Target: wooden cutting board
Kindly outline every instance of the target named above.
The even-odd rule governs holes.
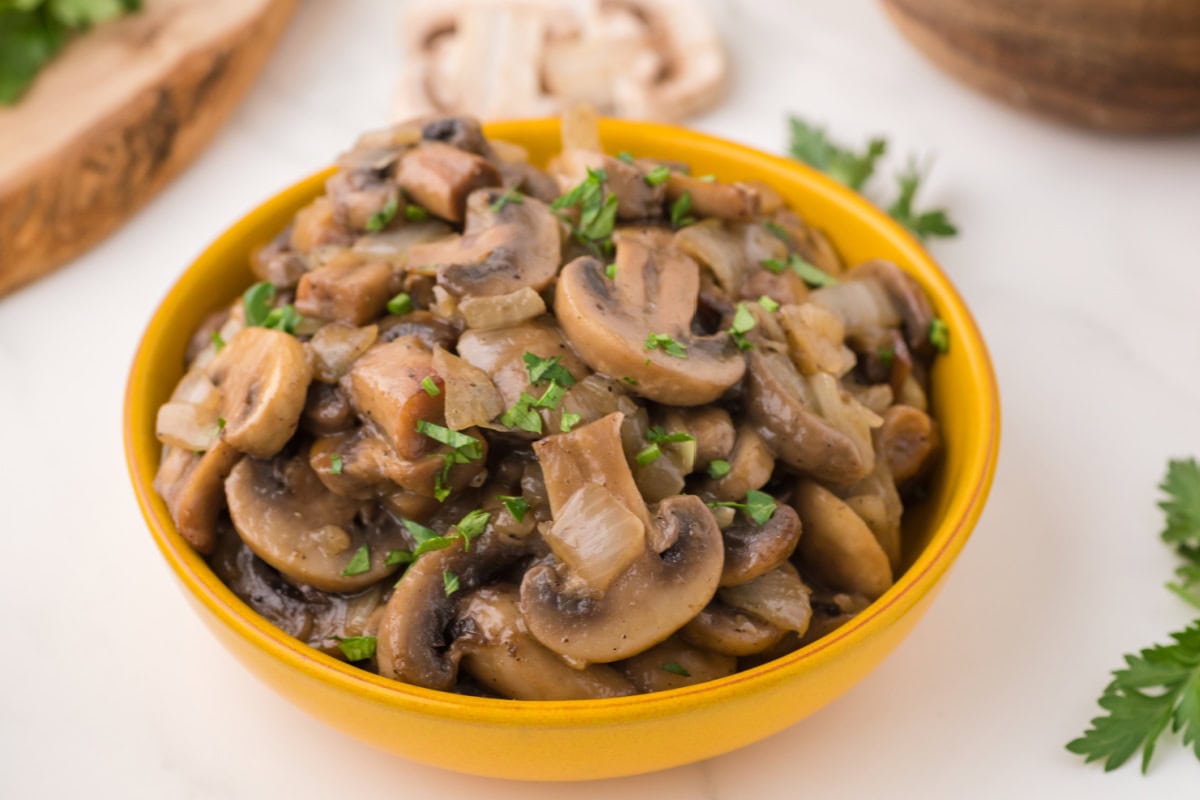
[[[203,148],[252,84],[294,9],[297,0],[144,0],[143,11],[98,27],[73,41],[38,77],[32,88],[15,107],[0,107],[0,296],[69,261],[107,236],[186,166]]]

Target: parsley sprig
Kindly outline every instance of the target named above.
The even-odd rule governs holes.
[[[875,173],[879,161],[887,152],[887,141],[882,138],[872,138],[861,152],[831,140],[825,129],[792,115],[789,119],[790,139],[788,150],[792,157],[821,171],[850,188],[862,194]],[[938,237],[953,237],[959,232],[945,209],[916,210],[915,199],[926,172],[911,158],[908,167],[896,176],[898,194],[892,202],[886,205],[887,213],[922,240]]]
[[[411,564],[426,553],[451,547],[457,541],[462,541],[464,551],[469,551],[472,541],[483,534],[492,514],[481,509],[475,509],[464,516],[449,533],[443,535],[432,529],[413,520],[406,519],[401,522],[411,535],[416,545],[413,550],[391,550],[386,553],[385,565]]]
[[[1097,702],[1106,714],[1091,720],[1091,727],[1066,745],[1068,751],[1083,756],[1087,762],[1103,760],[1106,772],[1118,768],[1141,750],[1141,770],[1146,773],[1161,735],[1168,729],[1181,735],[1181,742],[1200,758],[1200,618],[1183,630],[1169,635],[1172,641],[1142,650],[1136,655],[1124,655],[1125,667],[1112,672],[1112,679]],[[1169,461],[1167,473],[1159,487],[1166,496],[1159,504],[1167,519],[1161,536],[1186,561],[1167,588],[1200,608],[1200,468],[1194,459]]]
[[[273,307],[277,289],[272,283],[264,281],[253,285],[243,293],[243,302],[244,320],[247,327],[262,327],[279,330],[293,335],[302,318],[290,303],[280,307]]]
[[[605,192],[604,185],[608,177],[604,170],[587,168],[587,177],[574,188],[557,198],[550,206],[571,227],[574,238],[598,257],[610,256],[614,248],[611,238],[615,224],[618,200],[615,194]],[[574,221],[565,211],[571,208],[578,209],[578,221]]]
[[[726,507],[742,510],[753,522],[759,525],[764,525],[772,518],[776,509],[775,499],[770,495],[759,490],[748,490],[744,503],[730,501],[714,502],[707,503],[711,508]]]

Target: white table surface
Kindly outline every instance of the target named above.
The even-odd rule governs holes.
[[[308,1],[241,110],[196,163],[117,234],[61,272],[0,302],[0,492],[5,522],[0,548],[0,609],[7,632],[0,679],[0,797],[455,798],[825,798],[1196,797],[1200,763],[1177,747],[1164,745],[1147,778],[1132,765],[1108,776],[1062,749],[1095,712],[1094,700],[1123,652],[1160,640],[1189,621],[1188,608],[1161,587],[1175,564],[1157,537],[1156,485],[1168,456],[1200,452],[1200,139],[1129,141],[1074,131],[981,99],[932,69],[897,36],[873,2],[780,1],[716,5],[737,71],[729,101],[695,125],[770,150],[782,150],[788,110],[828,122],[849,141],[886,131],[896,151],[937,154],[926,201],[951,207],[963,235],[932,248],[973,309],[987,337],[1000,379],[1005,425],[997,479],[983,519],[925,620],[881,667],[829,708],[764,742],[707,762],[647,776],[570,786],[500,782],[442,772],[377,752],[304,715],[244,671],[199,623],[148,536],[128,485],[119,434],[125,375],[142,327],[169,285],[206,243],[265,197],[327,162],[361,130],[386,122],[399,55],[393,3]]]

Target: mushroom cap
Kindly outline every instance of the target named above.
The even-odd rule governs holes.
[[[722,587],[736,586],[752,580],[787,562],[801,538],[801,522],[795,510],[785,505],[778,505],[773,515],[765,524],[759,525],[749,520],[740,520],[723,532],[725,551],[724,567],[720,581]]]
[[[933,460],[937,452],[939,438],[936,425],[930,416],[922,410],[903,404],[890,406],[882,415],[884,423],[876,430],[874,440],[879,457],[883,460],[897,483],[904,483],[921,475]]]
[[[560,223],[543,201],[528,196],[502,200],[506,196],[501,190],[486,188],[472,192],[466,202],[466,222],[463,235],[415,245],[408,252],[408,267],[417,270],[437,268],[438,283],[458,296],[492,296],[509,294],[525,287],[540,291],[552,282],[561,263],[562,231]]]
[[[720,478],[706,480],[703,485],[703,492],[723,501],[741,501],[749,491],[762,488],[770,479],[775,469],[775,457],[764,440],[751,425],[744,423],[738,427],[734,446],[728,456],[729,472]]]
[[[873,469],[874,453],[870,447],[863,449],[849,436],[832,425],[808,407],[802,398],[810,393],[787,357],[757,346],[748,355],[749,366],[745,401],[748,418],[773,452],[790,467],[823,480],[838,484],[848,484],[865,477]]]
[[[737,668],[737,661],[734,656],[704,649],[678,636],[673,636],[665,641],[622,662],[619,666],[622,673],[643,693],[669,690],[713,680],[733,674]]]
[[[385,563],[388,550],[408,548],[410,539],[386,513],[365,522],[362,503],[334,494],[325,487],[302,455],[296,458],[265,461],[244,457],[233,469],[224,485],[231,518],[240,537],[256,554],[294,583],[312,586],[323,591],[345,592],[363,589],[396,570]],[[363,545],[369,549],[369,569],[353,576],[342,574]]]
[[[614,237],[617,247],[615,279],[607,279],[603,263],[592,257],[579,257],[562,268],[556,290],[555,308],[561,327],[581,357],[593,369],[615,377],[630,378],[636,393],[658,402],[684,407],[713,402],[742,378],[746,365],[738,349],[725,332],[711,336],[693,336],[691,328],[700,287],[697,264],[671,246],[668,233],[647,229],[635,231],[619,231]],[[686,348],[686,357],[671,356],[664,348],[647,349],[648,336],[666,334]]]
[[[617,669],[596,663],[578,670],[540,643],[530,634],[518,607],[518,588],[509,583],[478,589],[461,601],[454,628],[465,632],[454,641],[453,649],[461,658],[460,667],[482,685],[502,696],[522,700],[569,700],[627,696],[635,693],[635,687]]]
[[[158,473],[155,479],[155,488],[163,497],[179,532],[190,545],[202,554],[211,554],[216,542],[216,526],[219,515],[225,506],[224,481],[242,454],[233,447],[219,438],[208,451],[198,454],[179,448],[167,447]]]
[[[696,496],[685,495],[668,499],[659,504],[655,520],[661,527],[673,529],[667,539],[675,542],[661,554],[649,549],[612,583],[601,598],[571,594],[566,590],[564,576],[550,564],[543,563],[527,570],[522,581],[520,607],[530,631],[542,644],[559,654],[578,661],[605,663],[627,658],[662,641],[691,620],[714,597],[724,561],[720,530],[708,507]]]
[[[893,583],[893,574],[889,559],[870,528],[853,510],[829,490],[812,481],[802,480],[797,487],[793,501],[803,523],[804,533],[798,548],[803,563],[815,569],[826,582],[838,589],[860,593],[872,599],[879,598]]]
[[[733,656],[747,656],[763,652],[779,643],[787,631],[751,614],[747,614],[715,599],[681,630],[680,634],[685,640],[708,650]]]
[[[303,345],[294,337],[281,331],[259,327],[241,329],[221,350],[207,368],[209,376],[220,392],[221,415],[225,422],[221,433],[222,439],[240,451],[257,458],[270,458],[280,451],[295,432],[305,404],[312,373]]]

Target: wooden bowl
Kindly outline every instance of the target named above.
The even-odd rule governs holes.
[[[887,592],[839,630],[789,655],[725,678],[670,691],[602,700],[520,701],[464,696],[403,684],[354,667],[306,646],[263,619],[231,592],[179,534],[153,484],[161,448],[155,437],[155,414],[181,376],[190,333],[209,311],[227,304],[252,282],[248,255],[286,225],[298,209],[323,192],[328,171],[307,178],[276,195],[222,234],[184,273],[159,306],[147,328],[130,373],[125,404],[125,449],[135,492],[152,535],[195,609],[223,644],[267,684],[315,716],[357,738],[416,761],[463,772],[514,779],[577,780],[634,774],[693,762],[751,743],[814,713],[866,676],[910,631],[927,608],[982,512],[998,457],[1000,413],[996,382],[982,336],[949,280],[908,233],[860,195],[801,164],[681,128],[623,120],[603,120],[599,131],[605,150],[688,162],[697,174],[713,174],[723,180],[767,181],[805,218],[827,232],[850,264],[877,257],[893,260],[920,282],[951,332],[950,348],[934,365],[931,396],[946,447],[926,501],[905,512],[905,534],[913,552],[907,568]],[[533,120],[488,124],[487,136],[523,145],[536,163],[543,163],[561,147],[558,120]],[[945,653],[930,653],[928,663],[953,674]],[[245,709],[224,707],[227,724],[235,726]]]
[[[900,31],[935,64],[968,84],[1012,103],[1090,128],[1129,133],[1174,132],[1200,128],[1200,0],[882,0],[885,8]]]

